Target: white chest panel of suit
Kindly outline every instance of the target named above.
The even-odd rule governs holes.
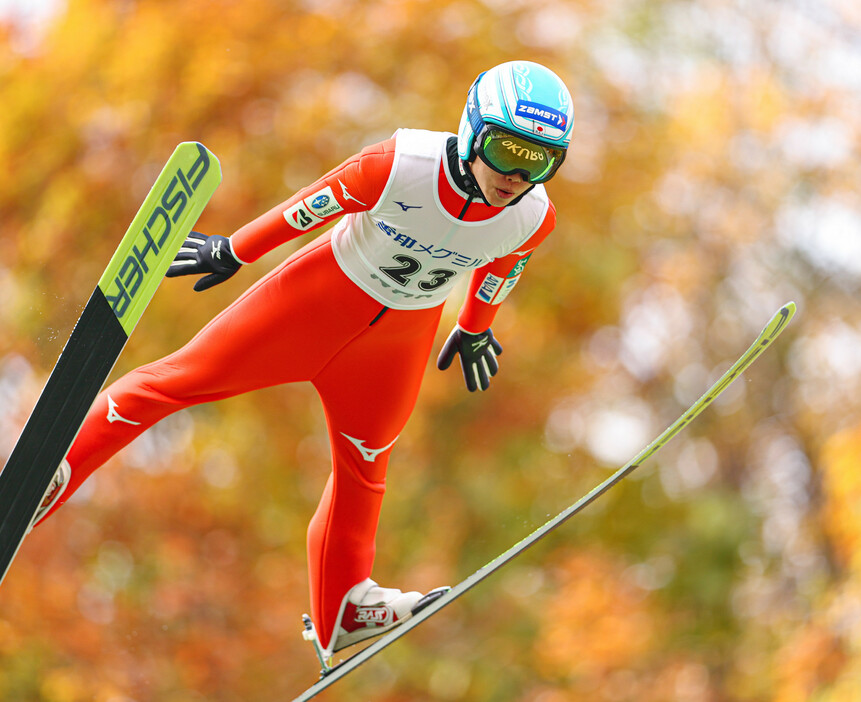
[[[543,185],[536,186],[518,203],[483,221],[463,221],[443,207],[438,188],[441,168],[446,168],[444,152],[449,133],[400,129],[396,134],[396,152],[388,182],[379,200],[367,211],[345,215],[332,232],[333,253],[341,268],[358,286],[383,305],[395,309],[421,309],[440,305],[464,276],[494,260],[518,250],[537,230],[545,217],[549,204]],[[443,176],[456,189],[448,173]]]

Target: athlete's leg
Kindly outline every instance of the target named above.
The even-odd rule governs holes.
[[[313,381],[323,401],[330,433],[333,457],[333,470],[308,532],[308,553],[313,617],[324,645],[328,645],[343,597],[350,588],[370,576],[375,554],[375,537],[385,486],[386,470],[391,449],[413,410],[427,363],[441,311],[440,307],[428,310],[404,311],[388,310],[381,319],[337,355]]]
[[[152,425],[173,412],[195,404],[221,399],[263,387],[312,378],[343,345],[366,328],[369,321],[381,310],[381,305],[362,293],[342,274],[335,261],[326,235],[302,249],[254,285],[199,332],[186,346],[165,358],[130,372],[99,395],[67,457],[73,471],[70,483],[58,505],[65,501],[96,468]]]

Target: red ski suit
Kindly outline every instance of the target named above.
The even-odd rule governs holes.
[[[395,267],[362,283],[343,270],[350,251],[338,253],[338,229],[321,234],[252,286],[177,352],[130,372],[100,393],[67,457],[73,473],[62,501],[66,500],[96,468],[153,424],[177,410],[273,385],[310,380],[322,399],[331,441],[333,469],[309,528],[307,540],[312,613],[322,644],[328,645],[343,597],[350,588],[370,576],[375,552],[375,539],[390,451],[414,407],[442,311],[442,301],[417,295],[417,301],[383,303],[377,298],[402,294],[403,266],[411,257],[395,257]],[[283,243],[332,220],[364,217],[383,204],[418,218],[431,209],[429,202],[392,200],[395,166],[406,172],[409,159],[398,154],[397,141],[405,138],[400,131],[394,138],[366,148],[311,185],[231,235],[231,247],[240,261],[251,262]],[[478,332],[488,329],[500,302],[516,281],[530,253],[555,225],[555,210],[543,194],[544,207],[534,225],[521,232],[519,250],[485,260],[479,255],[459,255],[452,245],[423,248],[437,260],[447,259],[448,270],[434,269],[417,291],[438,288],[438,281],[466,271],[470,276],[467,297],[457,320],[464,330]],[[436,184],[430,183],[441,217],[477,225],[488,224],[503,211],[470,199],[454,182],[444,148],[435,157]],[[366,231],[395,242],[404,232],[378,220],[365,220]],[[400,238],[399,246],[417,251],[422,241]],[[379,281],[381,294],[366,288]],[[438,134],[444,144],[452,135]]]

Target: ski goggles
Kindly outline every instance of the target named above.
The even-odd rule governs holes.
[[[484,163],[494,170],[505,175],[521,173],[529,183],[544,183],[552,178],[565,158],[565,150],[548,147],[490,126],[481,132],[476,142],[478,155]]]

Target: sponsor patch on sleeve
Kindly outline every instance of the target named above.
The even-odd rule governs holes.
[[[516,285],[530,257],[532,252],[529,252],[529,254],[518,260],[506,277],[501,277],[488,273],[475,295],[479,299],[489,304],[499,304],[505,300],[511,291]]]
[[[519,280],[520,276],[516,275],[503,278],[491,274],[487,274],[482,284],[474,296],[486,303],[496,305],[501,304],[507,297]]]
[[[511,278],[519,276],[523,271],[528,261],[532,254],[530,251],[529,254],[520,259],[515,265],[510,272],[507,277]]]
[[[494,304],[494,299],[501,287],[505,279],[499,277],[492,274],[488,273],[475,295],[479,299],[489,304]]]
[[[284,211],[283,215],[288,224],[294,228],[303,231],[307,231],[313,227],[323,222],[323,219],[312,213],[309,207],[305,205],[304,201],[300,201]]]
[[[308,207],[310,211],[317,216],[323,218],[338,214],[342,212],[344,208],[339,203],[335,197],[331,187],[328,186],[306,198],[304,202]]]
[[[503,284],[494,299],[492,304],[501,304],[507,297],[519,281],[520,276],[518,274],[517,276],[509,277],[505,279]]]
[[[327,186],[284,211],[283,215],[285,219],[292,227],[301,231],[306,231],[320,224],[327,218],[343,212],[343,208],[335,197],[331,187]]]

